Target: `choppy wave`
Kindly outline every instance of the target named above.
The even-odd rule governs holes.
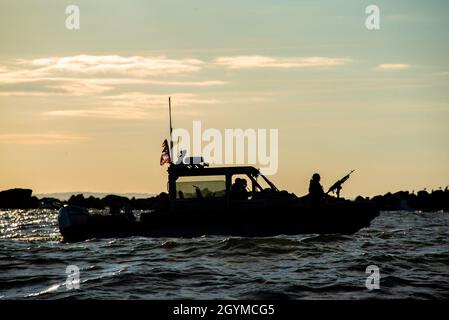
[[[78,243],[63,243],[58,231],[55,210],[9,210],[0,212],[0,298],[7,299],[177,299],[181,298],[204,299],[386,299],[394,298],[439,299],[449,298],[449,213],[384,212],[375,220],[370,228],[364,229],[352,236],[334,235],[305,235],[262,238],[219,237],[215,236],[189,239],[175,238],[161,238],[157,239],[137,237],[118,239],[93,239]],[[66,269],[67,265],[77,265],[80,271],[80,289],[70,291],[66,285]],[[371,264],[380,268],[380,290],[368,290],[365,285],[367,277],[366,268]]]

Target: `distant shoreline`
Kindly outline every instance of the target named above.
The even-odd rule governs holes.
[[[76,191],[71,192],[64,192],[42,193],[38,193],[33,195],[39,198],[53,198],[58,199],[62,201],[66,201],[70,199],[71,196],[75,195],[82,194],[86,197],[92,196],[98,198],[102,198],[108,195],[115,195],[130,198],[143,199],[157,196],[156,194],[146,193],[131,193],[133,192],[125,193],[103,192],[96,192]]]
[[[151,210],[156,207],[159,200],[159,196],[148,194],[131,194],[118,195],[102,193],[87,193],[83,194],[61,193],[46,194],[34,195],[31,189],[25,189],[18,188],[0,191],[0,209],[57,209],[67,204],[76,205],[83,207],[95,209],[116,208],[127,208],[141,210]],[[389,192],[383,195],[378,195],[370,198],[361,196],[356,197],[353,201],[371,201],[377,204],[380,210],[388,211],[393,210],[449,211],[449,188],[429,191],[423,190],[413,193],[406,191],[401,191],[393,193]],[[71,195],[66,199],[61,199],[49,196],[49,195]]]

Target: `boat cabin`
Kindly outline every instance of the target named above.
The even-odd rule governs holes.
[[[168,187],[171,212],[194,212],[211,211],[212,208],[214,212],[227,211],[248,206],[254,207],[256,205],[264,206],[265,203],[260,194],[270,192],[278,192],[277,188],[270,180],[260,173],[258,169],[250,166],[222,167],[209,167],[205,164],[194,164],[190,165],[182,164],[171,164],[168,169]]]

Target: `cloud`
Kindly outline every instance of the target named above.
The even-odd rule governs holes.
[[[42,133],[32,134],[28,133],[14,134],[0,134],[0,144],[24,144],[31,145],[54,144],[67,144],[76,143],[87,139],[87,137],[76,135],[71,134],[59,133],[49,132],[51,133]]]
[[[318,68],[338,66],[350,62],[351,59],[322,57],[273,57],[253,55],[254,56],[244,56],[220,57],[214,60],[216,64],[224,66],[230,69],[266,68]]]
[[[150,107],[158,106],[164,108],[167,106],[167,100],[168,96],[171,96],[173,101],[175,102],[177,106],[188,106],[202,104],[214,104],[219,101],[215,99],[207,99],[199,98],[197,95],[189,93],[175,93],[170,95],[150,94],[143,93],[139,92],[132,92],[128,93],[102,97],[104,100],[110,102],[111,105],[128,106],[138,106],[143,108]]]
[[[225,81],[215,80],[190,81],[169,79],[173,76],[182,75],[196,72],[202,69],[205,62],[198,59],[170,59],[164,56],[150,57],[135,56],[127,57],[116,55],[95,56],[91,55],[76,55],[78,56],[56,57],[33,59],[18,59],[8,66],[0,66],[0,85],[7,86],[22,84],[33,84],[35,92],[37,86],[39,91],[50,96],[63,94],[80,96],[89,95],[100,95],[114,89],[118,86],[126,84],[135,85],[180,86],[213,86],[225,84]],[[3,93],[4,96],[24,95],[25,89],[17,90],[13,89]],[[15,91],[23,92],[16,95]]]
[[[318,68],[338,66],[349,62],[349,59],[322,57],[272,57],[255,55],[247,56],[220,57],[208,63],[198,59],[185,58],[181,59],[174,59],[163,56],[148,57],[138,56],[103,55],[77,55],[61,57],[47,57],[32,59],[17,59],[11,64],[0,66],[0,86],[4,87],[0,96],[58,96],[62,95],[79,96],[102,96],[111,92],[123,85],[141,85],[191,87],[201,87],[223,85],[226,81],[216,80],[196,80],[181,78],[186,75],[200,71],[207,65],[212,64],[223,66],[232,69],[259,68]],[[133,91],[138,90],[134,86]]]
[[[449,75],[449,71],[440,71],[438,72],[434,72],[433,75],[438,76],[447,76]]]
[[[40,92],[22,91],[0,91],[0,97],[3,96],[18,96],[35,97],[39,97],[48,96],[48,93],[44,92]]]
[[[90,117],[99,118],[127,120],[134,120],[147,118],[150,114],[144,110],[140,108],[128,108],[106,107],[95,107],[90,109],[82,109],[60,110],[56,110],[43,113],[48,116],[65,117]]]
[[[0,66],[0,97],[11,96],[36,97],[84,96],[89,98],[82,107],[46,111],[42,115],[54,117],[90,117],[116,119],[140,119],[158,116],[166,107],[169,94],[151,94],[139,90],[148,90],[148,85],[159,86],[192,87],[202,87],[222,85],[227,82],[219,80],[199,80],[185,79],[184,75],[201,70],[206,62],[196,59],[169,59],[164,56],[152,57],[142,57],[138,56],[126,57],[115,55],[98,56],[86,55],[56,57],[33,59],[18,59],[12,64],[5,66]],[[191,106],[217,103],[219,100],[202,98],[192,93],[175,93],[171,95],[178,106]]]
[[[10,88],[10,90],[0,91],[0,96],[59,96],[63,95],[80,96],[85,96],[100,95],[112,90],[121,85],[144,85],[167,86],[190,87],[201,87],[214,86],[226,84],[225,81],[216,80],[194,81],[173,81],[144,79],[122,78],[95,78],[91,79],[71,78],[48,78],[39,80],[27,79],[23,79],[14,84],[8,83],[3,85],[6,88],[18,84],[31,84],[36,83],[40,91],[32,90],[34,91],[15,90]]]
[[[111,86],[128,84],[145,85],[151,84],[155,85],[166,86],[212,86],[227,84],[225,81],[217,80],[193,81],[184,81],[162,80],[145,79],[127,78],[97,78],[95,79],[85,79],[84,81],[91,84],[96,85],[107,85]],[[80,81],[83,79],[79,79]]]
[[[98,95],[113,89],[113,87],[104,85],[96,84],[90,81],[67,81],[59,84],[47,85],[48,88],[56,89],[68,94],[73,95],[79,96],[90,95]]]
[[[149,94],[138,92],[129,92],[121,94],[105,96],[101,97],[101,101],[99,102],[99,106],[95,106],[91,108],[63,110],[55,110],[46,112],[43,114],[47,116],[68,117],[91,117],[115,119],[126,119],[131,120],[144,119],[157,116],[166,111],[169,95],[155,94]],[[186,93],[176,93],[170,95],[176,106],[181,106],[186,107],[190,106],[215,104],[219,102],[217,99],[207,99],[201,98],[194,94]]]
[[[58,57],[44,58],[28,60],[22,59],[17,59],[17,64],[31,69],[35,74],[40,76],[57,74],[61,73],[68,74],[88,75],[111,74],[118,74],[137,77],[172,74],[176,74],[194,72],[200,70],[204,62],[197,59],[170,59],[164,56],[150,57],[135,56],[127,57],[116,55],[97,56],[91,55],[76,55],[78,56]]]
[[[393,70],[391,71],[397,70],[401,70],[411,68],[411,65],[407,64],[381,64],[377,66],[378,69],[383,70]]]

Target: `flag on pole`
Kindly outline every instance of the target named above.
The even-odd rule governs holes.
[[[171,163],[169,148],[168,143],[166,138],[162,144],[162,148],[163,148],[160,160],[160,164],[161,166],[167,163]]]

